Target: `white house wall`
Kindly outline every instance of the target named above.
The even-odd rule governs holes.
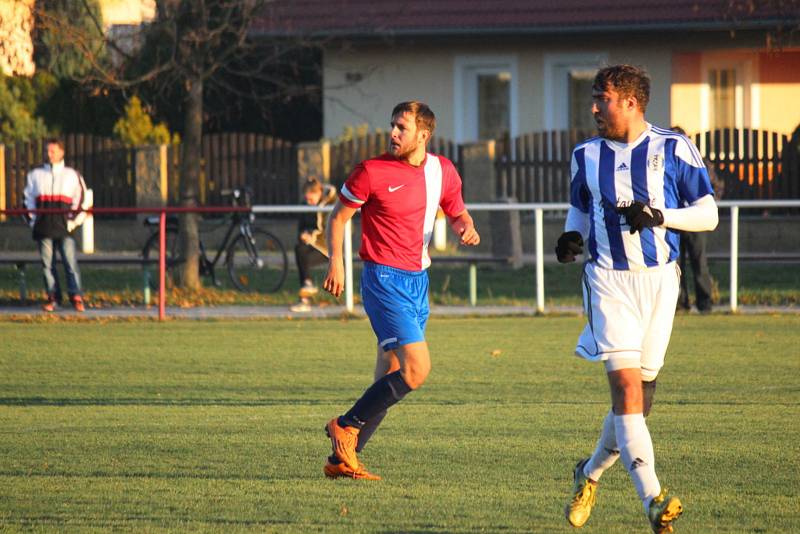
[[[489,46],[477,39],[474,45],[457,44],[403,45],[390,48],[384,45],[354,45],[347,51],[330,49],[325,52],[323,72],[324,88],[324,137],[337,138],[345,128],[367,124],[372,128],[388,129],[391,108],[400,101],[415,99],[427,102],[437,115],[437,135],[450,139],[456,139],[455,87],[457,58],[487,56],[515,57],[517,80],[517,101],[512,107],[517,113],[516,133],[525,133],[545,129],[545,57],[552,54],[587,53],[601,52],[609,63],[632,63],[646,67],[652,78],[651,103],[648,109],[648,119],[658,124],[668,125],[670,116],[670,98],[671,52],[661,46],[641,47],[602,46],[583,50],[565,47],[520,45],[515,46],[501,45]]]

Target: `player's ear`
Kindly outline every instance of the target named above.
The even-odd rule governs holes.
[[[627,110],[631,111],[635,111],[639,106],[638,100],[632,93],[631,95],[625,98],[625,106]]]

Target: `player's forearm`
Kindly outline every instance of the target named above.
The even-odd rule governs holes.
[[[718,222],[718,211],[716,203],[712,195],[706,195],[688,207],[673,209],[663,209],[662,212],[664,219],[664,226],[674,229],[684,231],[695,232],[710,231],[716,229]]]
[[[343,257],[344,228],[345,222],[340,220],[332,215],[327,228],[326,237],[330,261],[342,261]]]
[[[469,212],[465,210],[461,213],[455,217],[449,218],[449,222],[452,229],[457,233],[459,233],[461,228],[467,227],[469,226],[474,227],[474,222]]]
[[[573,206],[571,206],[568,211],[564,229],[564,232],[578,231],[585,240],[588,237],[590,228],[590,221],[588,213],[584,213],[579,209]]]

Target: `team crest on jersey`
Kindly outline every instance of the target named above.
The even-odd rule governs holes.
[[[648,159],[647,164],[648,167],[651,171],[656,172],[663,170],[664,166],[664,159],[662,155],[658,154],[654,154]]]

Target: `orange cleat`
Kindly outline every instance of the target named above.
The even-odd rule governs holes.
[[[359,468],[356,470],[352,470],[343,463],[333,464],[329,458],[323,470],[326,477],[333,479],[343,477],[347,478],[371,480],[381,480],[380,476],[371,473],[367,471],[364,465],[359,462]]]
[[[75,295],[72,299],[72,303],[75,310],[75,311],[80,312],[84,312],[85,308],[83,300],[81,296],[79,295]]]
[[[357,438],[360,430],[351,426],[343,427],[338,424],[338,418],[333,418],[325,427],[327,435],[331,440],[333,454],[349,468],[353,471],[358,471],[360,466],[355,450],[357,443]]]
[[[56,310],[57,306],[56,300],[54,298],[48,297],[48,299],[46,302],[42,307],[43,311],[48,312],[53,312]]]

